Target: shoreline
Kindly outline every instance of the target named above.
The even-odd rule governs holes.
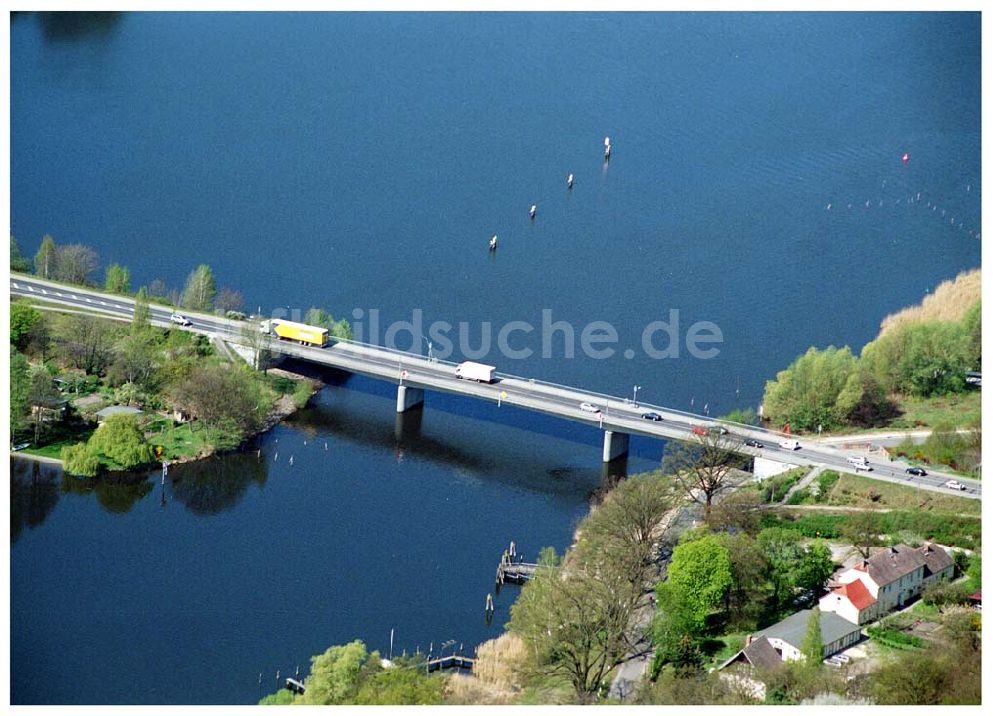
[[[300,410],[294,403],[289,395],[285,394],[280,396],[275,402],[273,409],[268,415],[261,429],[248,437],[244,445],[265,434]],[[232,452],[239,452],[243,450],[242,446],[234,450],[219,452],[214,448],[210,451],[191,456],[184,456],[171,460],[154,462],[149,464],[151,470],[165,462],[170,466],[197,462],[221,454]],[[10,451],[10,458],[27,460],[45,464],[56,465],[65,470],[62,459],[48,457],[20,451]],[[306,405],[322,390],[323,384],[310,377],[288,371],[281,371],[297,380],[307,380],[313,383],[314,388]],[[139,467],[132,470],[122,471],[110,471],[106,470],[91,479],[113,472],[132,472],[146,468]]]

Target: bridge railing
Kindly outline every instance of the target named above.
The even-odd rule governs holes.
[[[501,379],[518,380],[533,384],[570,392],[579,393],[611,403],[624,404],[630,407],[665,412],[686,418],[697,424],[722,424],[735,430],[777,437],[796,437],[771,428],[728,421],[684,410],[641,401],[633,403],[627,396],[616,395],[498,371],[494,374]],[[438,358],[432,358],[423,354],[350,339],[334,338],[333,343],[393,354],[412,363],[416,361],[455,368],[459,362]],[[101,294],[122,302],[134,303],[133,297],[110,294],[92,288],[39,279],[35,276],[23,275],[24,279],[82,293]],[[210,314],[187,312],[193,316],[202,316],[216,321],[227,327],[227,333],[236,338],[248,324],[252,325],[265,317],[251,315],[245,322]],[[169,307],[150,304],[158,308],[169,310]],[[19,275],[12,273],[11,280]]]
[[[609,404],[623,405],[642,410],[660,411],[685,418],[696,424],[719,424],[736,431],[766,435],[777,438],[796,437],[775,429],[725,420],[685,410],[642,401],[633,402],[628,396],[610,394],[589,389],[504,372],[496,371],[495,376],[500,379],[517,380],[532,384],[569,392],[581,394],[604,401]],[[341,338],[330,339],[334,345],[340,344],[392,354],[408,361],[416,361],[455,368],[460,362],[443,359],[381,345]]]

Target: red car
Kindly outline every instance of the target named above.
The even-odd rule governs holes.
[[[708,434],[706,428],[696,425],[692,427],[692,431],[694,434],[703,436]]]

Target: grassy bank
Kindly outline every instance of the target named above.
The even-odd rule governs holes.
[[[919,490],[909,486],[865,477],[857,474],[842,473],[826,470],[809,486],[796,492],[789,500],[789,504],[844,506],[907,510],[924,510],[957,514],[981,514],[981,501],[924,490]]]
[[[893,421],[889,427],[910,429],[929,428],[944,424],[953,425],[960,428],[980,425],[982,405],[982,393],[976,389],[965,392],[942,396],[924,398],[913,396],[900,396],[898,400],[902,415]]]

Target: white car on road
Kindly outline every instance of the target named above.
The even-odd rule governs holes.
[[[174,312],[170,316],[170,321],[174,323],[178,324],[182,326],[188,326],[192,325],[191,321],[186,317],[179,313]]]
[[[967,489],[965,484],[953,479],[946,482],[945,487],[952,489],[959,490],[963,491]]]
[[[586,402],[580,403],[580,408],[585,411],[591,413],[600,413],[600,408],[592,403]]]

